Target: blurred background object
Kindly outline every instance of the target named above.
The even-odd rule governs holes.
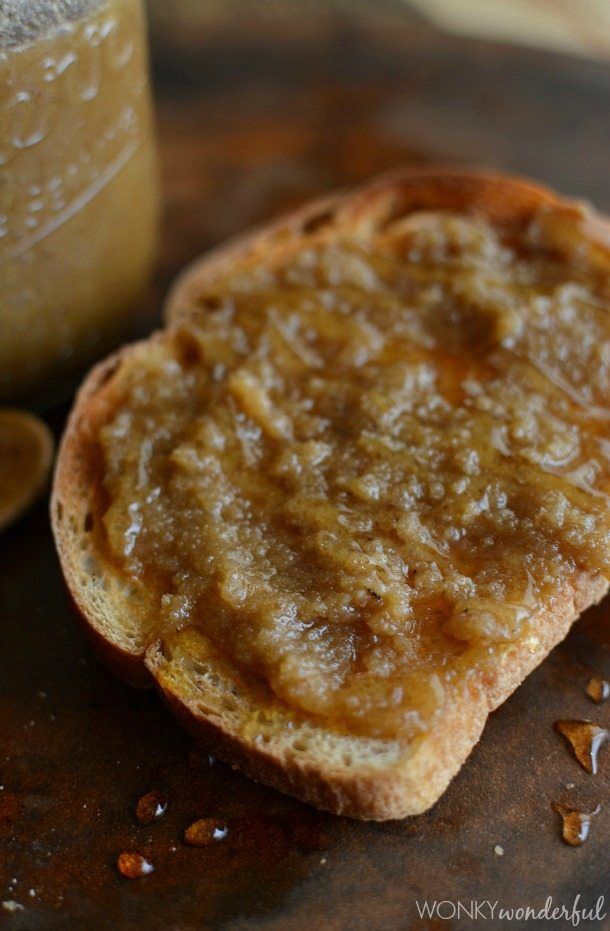
[[[604,58],[610,57],[610,3],[606,0],[389,0],[395,7],[402,3],[444,29],[500,41],[507,41]],[[286,27],[293,28],[296,21],[302,38],[316,36],[322,24],[338,14],[348,14],[363,3],[358,0],[149,0],[153,16],[160,29],[178,32],[190,45],[200,42],[202,37],[231,31],[236,39],[244,38],[255,20],[260,31],[273,31],[280,40]]]
[[[29,509],[44,490],[47,483],[53,456],[54,443],[52,434],[47,425],[40,419],[24,411],[7,408],[0,408],[0,534]]]
[[[180,41],[183,45],[192,46],[223,37],[232,39],[235,43],[251,41],[253,37],[267,35],[281,41],[287,34],[292,41],[297,36],[306,41],[321,35],[339,9],[348,7],[351,0],[148,0],[154,28],[160,35]]]
[[[610,3],[606,0],[404,0],[441,27],[465,34],[503,41],[509,41],[602,58],[610,58]]]
[[[134,330],[131,321],[140,313],[157,243],[158,187],[156,152],[152,131],[144,0],[0,0],[0,398],[49,397],[49,390],[73,376]]]

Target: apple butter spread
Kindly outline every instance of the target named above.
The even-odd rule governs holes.
[[[480,217],[440,211],[414,213],[377,231],[312,234],[266,260],[242,262],[202,284],[198,308],[126,358],[112,379],[106,420],[99,434],[105,546],[131,583],[154,593],[156,636],[170,640],[174,631],[193,626],[251,678],[264,682],[288,708],[351,732],[390,738],[423,730],[455,680],[466,681],[491,654],[519,639],[536,647],[536,618],[568,594],[576,572],[610,577],[610,333],[608,255],[588,248],[578,233],[579,217],[543,212],[521,228],[500,227]]]
[[[139,0],[13,0],[0,5],[0,397],[31,394],[71,374],[125,336],[146,284],[155,246],[158,190],[148,85],[143,5]]]

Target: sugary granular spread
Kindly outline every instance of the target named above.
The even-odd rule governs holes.
[[[201,289],[200,308],[117,372],[115,413],[100,434],[108,502],[103,525],[113,557],[133,580],[158,594],[159,636],[194,624],[243,672],[268,684],[277,698],[297,712],[357,734],[390,737],[423,730],[459,670],[473,672],[489,653],[517,640],[536,646],[536,612],[551,610],[579,570],[610,577],[610,281],[603,254],[593,260],[573,229],[543,213],[525,229],[500,229],[479,218],[438,212],[413,214],[375,235],[319,237],[267,265],[253,262]]]

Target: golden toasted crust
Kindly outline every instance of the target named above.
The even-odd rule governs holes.
[[[365,820],[390,820],[423,813],[437,801],[479,740],[489,713],[501,704],[567,634],[572,623],[586,607],[604,598],[608,585],[600,578],[584,577],[575,581],[572,599],[566,597],[553,612],[542,612],[535,621],[539,645],[513,644],[492,660],[482,680],[463,691],[461,703],[455,703],[436,725],[433,735],[424,735],[393,765],[380,769],[362,767],[357,771],[334,765],[327,755],[290,754],[280,740],[276,746],[244,738],[239,726],[222,713],[222,702],[213,690],[198,689],[196,699],[191,696],[184,676],[176,676],[159,643],[152,644],[146,654],[146,664],[171,709],[184,726],[217,756],[255,779],[331,812]]]
[[[435,802],[477,742],[489,712],[499,705],[566,634],[571,624],[585,608],[601,599],[609,588],[606,579],[582,572],[571,579],[571,592],[535,618],[536,640],[511,642],[492,650],[488,663],[463,685],[448,710],[431,731],[403,744],[337,735],[320,724],[283,719],[276,700],[222,662],[203,636],[193,633],[178,636],[172,645],[158,643],[147,619],[147,604],[135,599],[95,536],[96,517],[102,505],[96,434],[113,409],[112,374],[124,361],[147,351],[149,340],[124,349],[95,368],[79,392],[58,456],[52,503],[52,522],[67,585],[103,659],[122,677],[137,685],[155,683],[182,722],[224,759],[256,778],[325,809],[359,818],[382,820],[420,813]],[[411,212],[439,208],[476,213],[498,224],[525,223],[545,205],[578,220],[579,232],[590,249],[610,250],[610,225],[599,216],[528,181],[484,174],[455,171],[421,170],[379,180],[354,192],[325,198],[262,230],[243,237],[196,263],[181,276],[167,302],[169,326],[195,309],[203,285],[242,262],[275,260],[282,252],[311,238],[332,238],[342,229],[377,228]],[[162,332],[150,338],[163,341]]]
[[[124,359],[146,343],[142,342],[122,349],[94,367],[78,392],[64,432],[56,462],[51,499],[51,522],[66,584],[76,610],[100,657],[119,677],[136,686],[151,686],[151,679],[143,663],[144,642],[130,643],[120,630],[112,625],[117,620],[112,612],[108,618],[105,608],[112,610],[112,599],[107,591],[101,601],[93,600],[83,564],[82,540],[99,504],[99,464],[96,433],[106,417],[107,409],[102,396],[102,390]],[[112,579],[113,567],[106,563],[102,569],[108,581]],[[95,559],[94,551],[89,558]]]

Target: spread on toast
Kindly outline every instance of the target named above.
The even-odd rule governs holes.
[[[436,211],[412,214],[372,236],[313,241],[266,265],[252,264],[202,287],[199,310],[176,325],[165,341],[119,369],[113,387],[117,409],[99,434],[107,505],[103,520],[111,553],[126,576],[156,591],[160,634],[195,625],[241,669],[264,680],[285,704],[371,738],[405,736],[427,727],[457,671],[473,671],[490,644],[537,636],[530,619],[564,589],[577,569],[610,573],[610,445],[609,441],[610,329],[605,275],[565,242],[544,212],[523,230],[495,228],[484,219]]]

